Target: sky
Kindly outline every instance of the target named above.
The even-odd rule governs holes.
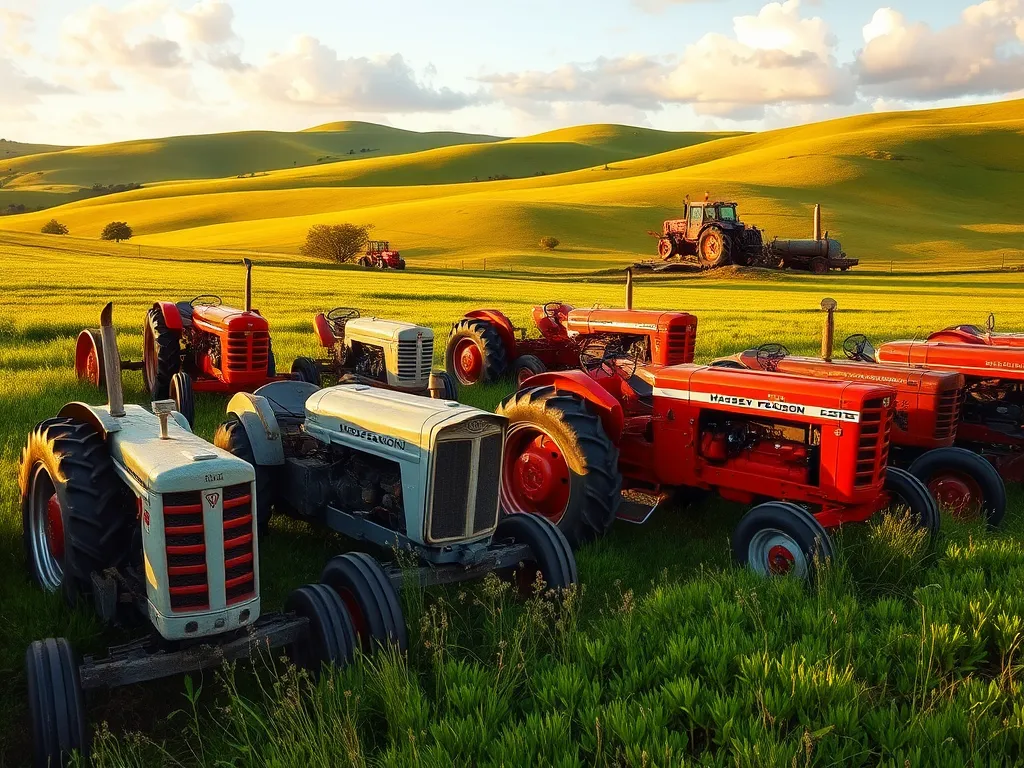
[[[846,0],[427,0],[0,0],[0,137],[27,142],[73,145],[175,135],[258,129],[291,131],[339,120],[365,120],[418,131],[453,130],[506,136],[525,135],[570,125],[611,121],[668,130],[760,130],[859,113],[940,106],[1024,97],[1024,0]]]

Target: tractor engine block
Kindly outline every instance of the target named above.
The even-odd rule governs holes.
[[[355,373],[361,376],[387,383],[387,377],[385,353],[382,347],[362,343],[354,342],[349,357],[349,361]]]
[[[808,485],[814,463],[814,433],[794,426],[749,420],[726,420],[721,422],[708,421],[702,425],[699,442],[701,455],[710,462],[742,472]]]
[[[984,425],[996,431],[1006,434],[1024,437],[1024,387],[1017,383],[992,381],[981,381],[968,385],[963,408],[963,417],[965,421]]]

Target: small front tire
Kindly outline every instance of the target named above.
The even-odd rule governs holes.
[[[253,466],[255,474],[257,532],[262,537],[268,532],[274,502],[272,483],[272,467],[259,465],[256,461],[251,441],[238,415],[230,414],[228,418],[218,426],[214,436],[214,444]]]
[[[531,515],[513,515],[501,519],[492,538],[496,543],[525,544],[530,549],[531,559],[522,562],[502,575],[514,577],[522,595],[527,596],[532,594],[540,576],[547,590],[563,591],[575,585],[579,582],[576,562],[571,546],[557,526],[542,517]]]
[[[304,381],[320,387],[321,381],[321,377],[319,369],[315,361],[308,357],[299,357],[294,360],[291,368],[292,378],[298,381]]]
[[[184,416],[189,425],[194,429],[195,421],[195,405],[192,381],[187,373],[179,371],[172,376],[169,387],[169,398],[175,402],[175,409]]]
[[[364,553],[350,552],[330,559],[321,574],[320,581],[333,589],[338,594],[352,618],[356,634],[364,652],[369,653],[380,647],[394,646],[404,654],[408,645],[406,626],[398,594],[378,561]]]
[[[755,506],[747,512],[737,525],[732,534],[732,551],[737,563],[748,566],[755,572],[765,577],[792,576],[808,582],[814,579],[817,566],[834,556],[830,538],[825,529],[810,512],[790,502],[772,501]]]
[[[547,368],[541,360],[534,355],[525,354],[518,357],[513,364],[514,375],[517,387],[522,387],[526,381],[532,376],[546,372]]]
[[[892,514],[894,508],[904,508],[909,514],[914,525],[926,531],[930,543],[934,543],[940,528],[940,517],[938,505],[923,483],[916,477],[905,470],[892,466],[886,467],[885,490],[890,495],[890,503],[887,513]]]
[[[307,671],[316,679],[325,666],[343,667],[352,661],[358,644],[351,616],[338,594],[329,586],[322,584],[306,584],[290,593],[284,604],[285,611],[308,619],[308,633],[303,639],[288,647],[287,652],[296,666]]]
[[[32,642],[27,649],[25,658],[31,735],[33,747],[33,764],[39,768],[53,768],[76,764],[72,756],[76,752],[88,762],[88,736],[79,670],[70,644],[64,637]]]
[[[909,467],[909,472],[923,483],[941,507],[949,508],[956,519],[967,520],[983,517],[990,528],[998,527],[1004,518],[1006,505],[1006,491],[1002,478],[992,464],[976,453],[958,447],[947,447],[930,450],[919,456]]]

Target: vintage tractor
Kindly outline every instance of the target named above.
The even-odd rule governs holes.
[[[171,398],[190,424],[194,423],[194,392],[232,393],[252,389],[273,380],[294,378],[287,375],[278,375],[267,320],[251,306],[251,260],[243,259],[246,272],[244,310],[225,306],[217,295],[200,295],[189,301],[157,302],[148,310],[143,327],[143,361],[119,360],[120,370],[142,370],[145,387],[154,399]],[[99,387],[103,385],[105,374],[104,351],[101,335],[97,329],[86,329],[79,334],[76,345],[75,367],[78,378]],[[308,370],[309,366],[300,364],[300,369]]]
[[[928,336],[927,341],[974,344],[982,344],[990,346],[1024,347],[1024,334],[1018,333],[995,333],[995,315],[990,313],[984,329],[976,325],[967,324],[948,327]]]
[[[505,512],[537,514],[557,523],[573,546],[606,533],[618,515],[632,522],[643,522],[674,488],[714,490],[725,499],[755,505],[736,526],[732,538],[734,556],[760,573],[810,575],[818,558],[828,558],[832,548],[826,528],[867,520],[895,506],[907,507],[914,522],[935,536],[939,523],[938,507],[922,483],[904,470],[887,466],[896,392],[889,386],[865,383],[822,381],[797,376],[705,366],[649,364],[616,349],[584,360],[583,370],[543,373],[531,378],[496,410],[509,420],[501,498]]]
[[[358,259],[357,264],[362,267],[369,268],[405,270],[406,263],[397,250],[391,250],[389,242],[385,240],[369,240],[367,244],[367,248],[363,256]]]
[[[357,567],[379,576],[384,572],[373,560],[349,555],[328,565],[333,582],[299,587],[286,599],[283,614],[261,612],[259,550],[254,531],[254,513],[261,503],[252,466],[192,434],[186,421],[169,400],[153,402],[153,413],[123,400],[111,304],[102,312],[100,334],[108,356],[104,359],[108,404],[100,407],[72,402],[34,428],[22,453],[19,471],[25,550],[33,578],[45,591],[62,592],[70,600],[89,598],[105,622],[141,621],[150,631],[144,638],[111,649],[106,657],[78,660],[66,638],[33,641],[25,654],[34,761],[37,766],[64,766],[76,751],[88,756],[89,742],[83,693],[203,669],[271,647],[284,647],[296,663],[317,675],[323,663],[344,664],[352,657],[359,633],[342,595],[357,592],[363,601],[389,605],[395,593],[338,576]],[[395,625],[395,636],[404,637],[404,625]]]
[[[544,520],[498,519],[502,456],[506,424],[502,417],[452,401],[427,398],[358,383],[322,388],[303,382],[275,382],[252,393],[238,393],[228,404],[228,418],[217,430],[214,443],[254,465],[260,505],[257,514],[263,528],[272,511],[333,529],[355,540],[377,545],[384,552],[406,551],[419,561],[419,580],[425,585],[477,578],[490,571],[516,577],[522,589],[529,590],[539,572],[550,589],[564,589],[578,581],[572,550],[557,527]],[[348,605],[359,621],[375,622],[371,607]],[[323,580],[332,584],[331,573],[325,571]],[[392,570],[400,580],[402,572],[396,567]]]
[[[1006,495],[1002,478],[991,464],[975,452],[955,446],[965,389],[965,377],[957,372],[918,369],[864,362],[858,359],[832,360],[836,302],[830,298],[822,301],[825,318],[820,358],[792,356],[782,344],[767,344],[712,362],[712,366],[735,367],[839,381],[866,382],[893,387],[896,391],[895,408],[891,434],[890,465],[902,467],[923,482],[941,506],[948,508],[959,518],[984,518],[990,526],[997,526],[1005,515]]]
[[[313,361],[308,358],[298,358],[292,367],[293,376],[320,385],[322,373],[341,383],[360,383],[444,399],[455,400],[458,394],[455,378],[446,371],[433,371],[434,334],[430,328],[376,317],[363,318],[357,309],[338,307],[326,312],[317,313],[313,322],[318,341],[327,352],[326,358]]]
[[[495,382],[511,373],[518,386],[531,376],[547,371],[578,368],[584,349],[590,349],[589,355],[608,346],[631,354],[647,364],[672,365],[693,362],[697,323],[696,317],[687,313],[633,310],[631,303],[631,272],[627,272],[627,305],[625,309],[577,309],[560,302],[551,302],[533,308],[533,320],[540,333],[540,338],[526,338],[525,329],[516,329],[506,315],[497,309],[483,309],[470,312],[452,326],[446,350],[446,368],[462,385]]]
[[[659,236],[658,254],[664,261],[683,259],[695,260],[702,268],[709,269],[735,264],[744,265],[757,263],[761,258],[763,251],[763,233],[755,227],[748,227],[739,220],[736,203],[720,201],[692,203],[687,195],[684,205],[683,218],[663,221],[663,232]]]

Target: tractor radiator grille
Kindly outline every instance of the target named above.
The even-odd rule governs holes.
[[[254,597],[256,587],[255,580],[253,541],[253,530],[254,522],[251,489],[248,484],[240,484],[224,488],[223,515],[225,579],[225,593],[227,606]]]
[[[503,440],[503,432],[491,429],[487,434],[439,440],[435,445],[431,503],[428,513],[428,541],[439,542],[479,536],[493,529],[497,520]],[[465,434],[460,425],[449,429]]]
[[[960,388],[941,393],[938,401],[934,437],[938,439],[947,439],[954,436],[959,418],[962,397]]]
[[[171,609],[175,612],[183,612],[205,610],[209,608],[209,593],[202,503],[200,491],[165,493],[163,501],[164,527],[168,583]]]
[[[223,370],[237,373],[256,372],[264,373],[268,370],[270,337],[267,331],[230,331],[227,336],[227,345],[224,351]]]
[[[866,487],[884,482],[884,475],[888,457],[892,419],[892,405],[886,405],[882,399],[873,399],[865,402],[861,415],[859,440],[857,454],[854,487]]]
[[[666,365],[675,365],[692,363],[694,359],[696,331],[696,324],[670,328],[668,335],[668,347]]]
[[[418,338],[420,339],[400,339],[398,343],[397,362],[398,369],[397,374],[400,381],[414,381],[427,378],[431,370],[433,361],[433,346],[432,339]]]

